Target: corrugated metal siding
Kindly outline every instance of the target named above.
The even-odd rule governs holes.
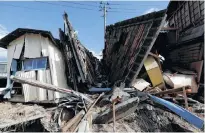
[[[38,89],[36,87],[26,84],[22,84],[23,88],[23,93],[25,102],[34,101],[38,101],[39,97],[38,96]],[[24,72],[22,71],[18,71],[17,73],[16,71],[16,76],[17,76],[28,79],[36,80],[36,75],[35,71]]]

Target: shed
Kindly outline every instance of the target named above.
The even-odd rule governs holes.
[[[4,97],[11,98],[11,92],[15,92],[15,95],[20,95],[24,97],[24,102],[39,101],[54,100],[62,97],[66,95],[57,92],[49,91],[42,88],[39,88],[24,84],[14,83],[9,79],[10,75],[14,75],[30,79],[32,79],[51,84],[59,87],[68,88],[67,81],[65,73],[65,69],[64,60],[61,52],[58,46],[59,45],[50,32],[41,30],[31,29],[18,28],[0,40],[0,46],[7,49],[7,79],[7,85],[6,89],[8,90]]]

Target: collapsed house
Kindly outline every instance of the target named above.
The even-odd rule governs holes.
[[[21,28],[17,29],[1,39],[1,46],[7,49],[8,53],[7,58],[8,58],[7,67],[7,87],[3,90],[5,98],[11,98],[10,93],[15,93],[15,96],[26,102],[42,102],[51,101],[65,96],[66,95],[61,93],[45,90],[45,89],[15,82],[11,82],[10,77],[12,75],[35,80],[40,81],[44,83],[48,83],[55,86],[83,92],[87,91],[91,87],[96,84],[96,79],[99,74],[98,71],[99,60],[95,57],[80,43],[75,32],[67,18],[67,14],[65,12],[64,17],[65,24],[64,22],[65,31],[59,30],[60,40],[54,38],[50,32],[46,31],[30,29],[25,29]],[[14,97],[13,99],[15,102],[16,100]]]
[[[79,91],[85,91],[92,86],[93,86],[97,83],[97,79],[99,75],[99,60],[95,57],[92,54],[92,53],[83,46],[78,38],[78,37],[68,18],[68,16],[65,12],[63,16],[64,20],[64,31],[60,29],[59,30],[59,35],[61,44],[60,46],[62,50],[62,52],[63,56],[64,54],[67,71],[66,72],[68,79],[68,80],[73,87],[74,90]],[[80,88],[82,89],[77,89]]]
[[[204,61],[204,1],[189,1],[181,2],[171,1],[168,6],[167,11],[167,17],[166,19],[167,23],[167,27],[163,28],[158,37],[155,44],[151,51],[156,54],[156,53],[161,55],[166,59],[163,63],[162,68],[166,75],[173,79],[171,80],[179,85],[188,84],[192,87],[187,93],[195,94],[199,92],[202,93],[204,90],[203,83],[204,85],[204,65],[203,67]],[[175,76],[170,76],[170,70],[172,74],[173,73],[177,73]],[[182,83],[176,83],[178,79]],[[175,88],[180,86],[174,86]]]
[[[145,60],[149,53],[158,35],[161,28],[164,24],[166,16],[165,11],[166,13],[166,9],[161,11],[152,13],[138,17],[122,21],[117,23],[113,25],[107,26],[106,31],[106,39],[105,48],[103,51],[103,62],[107,68],[107,73],[109,73],[109,79],[112,84],[118,80],[121,80],[125,82],[127,86],[133,86],[138,75],[143,65],[144,60]]]
[[[149,82],[151,82],[152,87],[158,87],[163,90],[182,87],[188,85],[190,88],[187,93],[197,94],[199,88],[203,89],[203,84],[200,88],[204,81],[203,67],[204,53],[204,13],[204,1],[186,2],[179,2],[171,1],[166,12],[165,10],[122,21],[115,24],[107,26],[106,31],[106,39],[105,48],[103,51],[103,62],[107,70],[108,77],[110,82],[114,83],[117,81],[125,82],[127,88],[132,86],[142,91],[140,88],[139,82],[141,82],[140,78],[144,79]],[[175,73],[175,76],[171,75]]]
[[[105,35],[106,39],[102,62],[100,63],[81,43],[77,36],[77,34],[68,19],[68,15],[64,12],[64,29],[59,29],[59,40],[53,38],[50,32],[30,29],[18,29],[9,34],[0,41],[1,46],[8,49],[7,81],[7,85],[4,96],[10,98],[8,94],[13,94],[13,98],[19,94],[24,97],[23,102],[31,102],[36,101],[39,103],[45,100],[50,101],[57,99],[59,100],[58,104],[53,108],[46,110],[37,106],[34,108],[39,108],[40,112],[36,113],[31,111],[35,118],[28,120],[41,119],[41,124],[44,130],[52,132],[61,131],[65,132],[112,131],[149,131],[153,132],[166,131],[200,131],[204,130],[204,111],[203,104],[191,98],[195,94],[200,94],[200,90],[204,91],[204,87],[200,87],[204,80],[203,69],[203,56],[204,52],[203,27],[204,22],[203,18],[204,2],[179,2],[171,1],[167,9],[126,20],[107,26]],[[0,131],[8,131],[8,126],[11,130],[17,124],[26,122],[24,115],[14,112],[15,116],[25,121],[17,121],[12,117],[8,118],[15,123],[0,124]],[[92,90],[104,93],[92,95],[86,91],[92,87],[97,87]],[[104,84],[98,85],[105,79],[108,79],[108,83],[103,86],[112,88],[101,88]],[[9,104],[9,112],[12,112],[12,108]],[[26,116],[29,117],[30,111],[27,111]],[[7,107],[7,103],[1,105]],[[102,74],[105,71],[104,79]],[[31,108],[28,105],[24,108]],[[18,106],[14,107],[18,111]]]

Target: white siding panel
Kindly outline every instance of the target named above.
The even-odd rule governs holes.
[[[49,56],[49,54],[48,50],[49,42],[48,38],[42,37],[41,36],[41,41],[42,55],[45,56]]]
[[[48,48],[50,44],[49,45],[49,41],[48,38],[41,37],[41,43],[42,51],[42,55],[45,56],[49,56],[49,51],[48,52],[49,49]],[[52,82],[51,71],[54,69],[51,69],[51,66],[49,70],[46,70],[46,83],[52,84]],[[48,95],[48,100],[54,100],[54,91],[47,90],[49,91],[47,91]],[[50,65],[51,59],[50,57],[49,57],[48,57],[48,61]]]
[[[23,91],[25,102],[34,101],[38,101],[38,89],[36,87],[26,84],[22,84],[23,88]],[[17,71],[16,76],[22,77],[28,79],[36,80],[36,75],[35,71],[30,71],[28,72],[18,72]]]
[[[46,70],[46,81],[48,84],[52,84],[51,75],[50,70]],[[54,100],[54,91],[48,90],[47,94],[48,92],[48,100]]]
[[[47,83],[46,76],[46,70],[38,70],[37,73],[37,80],[43,83]],[[39,101],[47,100],[47,90],[42,88],[38,88],[38,97]]]
[[[13,41],[13,45],[14,43],[16,46],[13,58],[15,59],[19,59],[21,54],[24,42],[24,35],[22,36],[17,39]]]
[[[13,57],[16,45],[11,42],[7,48],[7,73],[11,74],[10,73],[10,69]]]
[[[55,85],[59,87],[68,88],[67,82],[65,74],[64,61],[61,53],[60,50],[59,50],[52,44],[53,43],[49,41],[49,45],[50,44],[48,48],[49,54],[49,61],[51,73],[51,76],[53,85]],[[66,94],[62,94],[62,93],[55,92],[55,98],[58,98],[66,96]]]
[[[31,58],[36,58],[41,57],[41,36],[36,34],[26,34],[25,39],[25,48],[24,57]]]
[[[65,74],[64,61],[61,53],[59,49],[47,38],[42,37],[41,39],[41,43],[42,51],[43,56],[48,56],[50,71],[46,74],[48,74],[47,77],[48,77],[47,80],[51,80],[46,82],[49,83],[49,82],[54,85],[59,87],[68,88],[67,83],[66,77]],[[63,97],[67,95],[58,92],[48,91],[48,96],[49,100],[54,100],[52,99]]]

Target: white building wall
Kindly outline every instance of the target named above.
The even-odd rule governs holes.
[[[7,72],[9,76],[8,77],[10,76],[10,71],[12,59],[14,58],[14,54],[15,56],[16,54],[15,59],[20,56],[19,51],[21,52],[22,50],[22,39],[24,44],[25,41],[25,46],[24,57],[30,58],[43,57],[48,57],[49,67],[49,69],[45,70],[36,70],[36,75],[33,74],[33,72],[35,71],[23,72],[25,71],[17,72],[16,75],[18,76],[30,78],[34,79],[47,83],[52,84],[56,86],[70,89],[67,84],[67,81],[65,73],[65,67],[63,57],[59,49],[55,46],[51,40],[42,36],[38,34],[26,34],[11,42],[8,47],[8,65]],[[23,85],[23,90],[26,102],[36,100],[34,101],[53,100],[67,95],[60,93],[51,91],[43,89],[44,88],[37,88],[37,89],[34,94],[32,89],[33,89],[30,85]],[[31,72],[32,74],[27,74]],[[17,45],[18,49],[16,50]],[[28,76],[31,75],[33,76]]]

